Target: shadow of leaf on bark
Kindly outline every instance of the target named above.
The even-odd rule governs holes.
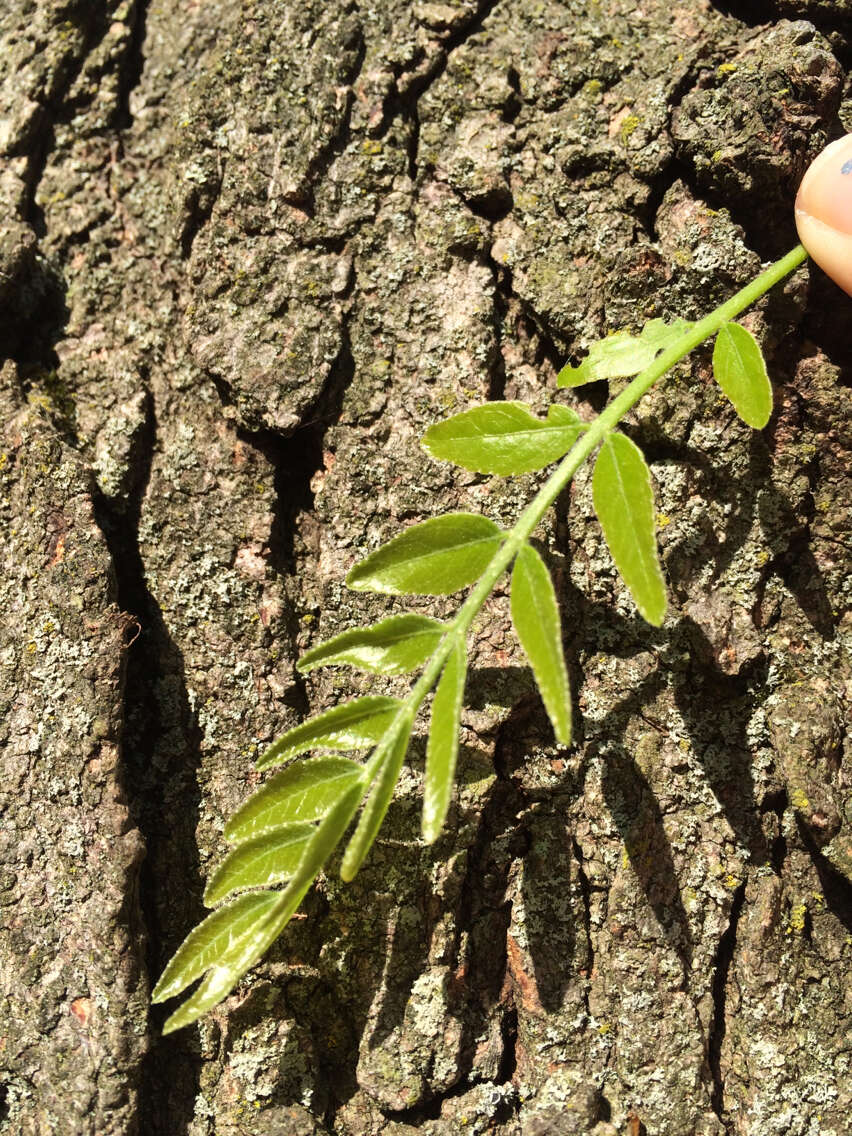
[[[674,952],[682,967],[684,982],[688,982],[694,945],[688,918],[679,892],[677,870],[654,791],[632,756],[621,744],[609,743],[603,756],[606,770],[603,780],[604,796],[624,843],[630,862],[660,927],[665,940]]]

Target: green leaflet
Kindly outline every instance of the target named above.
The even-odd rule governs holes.
[[[593,502],[609,549],[620,575],[630,591],[643,618],[655,626],[662,625],[667,605],[665,586],[659,562],[655,537],[654,506],[649,469],[639,448],[623,434],[612,432],[605,438],[595,464],[593,476]]]
[[[392,720],[401,703],[397,699],[381,696],[369,696],[350,701],[312,718],[288,731],[273,742],[256,762],[256,769],[263,770],[284,762],[290,758],[317,747],[342,750],[368,748],[376,743]]]
[[[255,838],[283,825],[298,822],[313,822],[325,816],[340,798],[360,782],[366,784],[367,774],[364,767],[346,757],[328,756],[298,761],[272,777],[246,801],[231,817],[225,825],[224,836],[230,843],[240,843]]]
[[[396,675],[412,672],[423,665],[437,646],[445,630],[443,623],[428,617],[410,613],[390,617],[371,627],[354,629],[344,632],[306,652],[296,666],[303,674],[321,666],[336,665],[350,665],[375,674]]]
[[[512,571],[510,604],[513,624],[521,644],[529,660],[557,740],[562,745],[569,745],[571,740],[571,699],[568,676],[563,652],[559,611],[555,592],[549,572],[537,551],[527,544],[519,552]]]
[[[453,788],[458,751],[461,708],[467,668],[465,642],[459,641],[452,648],[434,696],[427,750],[422,821],[422,835],[427,844],[434,842],[440,834],[448,809]]]
[[[526,405],[520,402],[491,402],[471,409],[431,426],[423,436],[422,445],[432,457],[451,462],[470,471],[504,476],[522,474],[541,469],[559,459],[570,449],[585,426],[570,408],[555,404],[549,408],[547,421],[542,421],[534,416]]]
[[[249,934],[258,921],[272,910],[279,898],[276,892],[263,892],[244,895],[212,913],[187,936],[166,967],[151,995],[152,1002],[162,1002],[178,994],[212,966],[219,965],[231,944]]]
[[[381,592],[391,594],[418,594],[439,595],[450,594],[476,581],[502,542],[504,534],[494,522],[476,514],[452,513],[414,525],[378,549],[351,569],[345,581],[352,590]]]
[[[293,877],[307,844],[315,830],[310,823],[289,823],[239,844],[224,860],[208,883],[204,896],[205,906],[212,907],[234,891],[255,887],[268,887]]]
[[[212,967],[193,995],[183,1003],[165,1022],[162,1031],[164,1036],[193,1023],[215,1006],[227,996],[250,966],[243,966],[241,953],[249,954],[257,940],[255,935],[244,935],[233,943],[231,952],[222,956],[218,965]]]
[[[407,748],[413,723],[413,716],[408,715],[401,718],[393,735],[385,741],[385,753],[370,795],[367,800],[355,832],[351,838],[344,854],[340,874],[344,881],[352,881],[374,841],[390,804]]]
[[[720,329],[715,342],[712,361],[714,377],[742,420],[755,429],[761,429],[767,425],[773,409],[773,392],[760,346],[749,331],[737,323],[729,322]]]
[[[576,411],[569,407],[559,403],[552,403],[548,408],[546,419],[546,428],[556,427],[565,428],[578,428],[580,433],[587,428],[587,424],[582,422]]]
[[[165,1035],[194,1021],[224,998],[282,932],[350,823],[363,795],[363,786],[357,785],[342,797],[317,828],[307,845],[297,869],[284,891],[252,893],[242,896],[214,912],[190,935],[168,965],[155,990],[156,1001],[162,1001],[178,993],[209,967],[209,973],[198,989],[163,1025]],[[197,933],[210,926],[216,917],[215,931],[216,947],[212,950],[208,939],[196,946],[194,940]],[[172,977],[169,984],[165,985],[166,976]],[[248,901],[257,901],[254,909]]]
[[[652,363],[658,354],[673,343],[692,327],[690,322],[679,319],[667,324],[663,319],[654,319],[645,324],[639,336],[634,336],[625,331],[619,331],[591,345],[587,356],[577,368],[567,365],[557,375],[558,387],[575,387],[598,380],[636,375]]]

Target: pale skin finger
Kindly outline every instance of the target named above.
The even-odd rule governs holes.
[[[852,134],[848,134],[828,146],[818,155],[805,174],[796,201],[796,224],[801,242],[811,257],[843,290],[852,296]]]

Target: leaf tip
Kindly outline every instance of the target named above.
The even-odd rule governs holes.
[[[150,1001],[155,1004],[163,1002],[167,1000],[168,994],[164,992],[162,981],[162,979],[156,983],[150,995]]]
[[[765,428],[768,424],[772,415],[773,403],[771,400],[768,405],[758,414],[754,414],[750,422],[746,420],[748,424],[754,429],[761,430]]]
[[[347,849],[347,854],[345,855],[339,871],[340,877],[344,883],[348,883],[352,882],[357,874],[360,867],[360,860],[356,861],[354,856],[350,857]]]
[[[666,617],[668,605],[666,596],[663,594],[661,603],[656,603],[650,606],[646,604],[640,609],[640,613],[645,621],[656,627],[662,627]]]
[[[206,907],[211,908],[217,904],[222,897],[218,892],[218,888],[215,888],[211,882],[206,887],[202,897],[202,902]]]
[[[346,587],[354,591],[362,591],[367,590],[362,583],[359,583],[358,578],[358,565],[354,565],[346,575],[345,580]]]
[[[572,740],[572,733],[570,723],[567,726],[561,725],[558,728],[554,727],[554,732],[557,743],[563,747],[570,747]]]
[[[196,1022],[207,1011],[190,1009],[191,998],[175,1010],[163,1024],[161,1032],[162,1036],[166,1036]]]
[[[428,845],[434,844],[437,840],[442,830],[442,825],[437,823],[431,818],[427,819],[424,815],[421,828],[421,833],[423,841]]]

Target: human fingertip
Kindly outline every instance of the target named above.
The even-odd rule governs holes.
[[[800,241],[810,256],[843,290],[852,296],[852,134],[848,134],[825,148],[815,159],[806,172],[800,186],[795,205],[795,218]]]

